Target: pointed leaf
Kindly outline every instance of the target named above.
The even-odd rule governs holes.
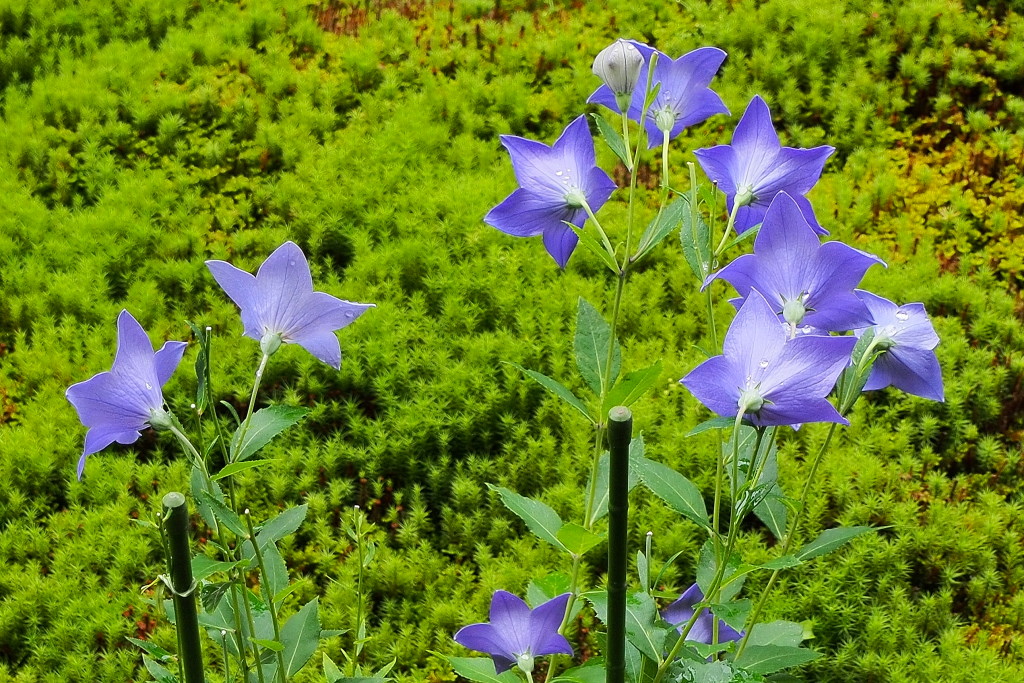
[[[630,260],[636,263],[652,250],[673,231],[682,225],[685,217],[689,216],[689,202],[683,197],[679,197],[670,204],[654,218],[645,230],[638,245],[636,254]]]
[[[647,368],[628,373],[608,393],[602,410],[605,412],[618,405],[629,407],[645,394],[649,389],[657,384],[662,371],[662,364],[660,359]]]
[[[214,482],[234,475],[240,472],[258,467],[264,466],[271,463],[271,460],[250,460],[248,461],[231,463],[223,468],[216,474],[210,477]]]
[[[686,209],[681,218],[682,223],[680,233],[680,239],[684,257],[691,270],[700,282],[704,281],[710,273],[712,268],[712,259],[710,230],[696,207],[691,205],[689,198],[684,198]]]
[[[284,430],[296,423],[309,412],[306,408],[279,405],[275,405],[257,411],[252,415],[248,425],[243,424],[239,426],[231,440],[230,459],[232,463],[246,460],[257,452]]]
[[[606,247],[599,243],[588,233],[579,227],[567,222],[563,221],[577,236],[580,240],[580,244],[597,256],[614,274],[618,275],[620,271],[614,255],[610,253]]]
[[[708,515],[706,506],[698,488],[683,475],[660,463],[644,458],[637,461],[636,466],[640,478],[651,491],[678,512],[697,524],[705,528],[709,527]]]
[[[143,660],[146,669],[154,678],[157,683],[178,683],[177,677],[164,667],[149,657],[144,655]]]
[[[525,368],[515,363],[508,363],[524,373],[563,400],[578,411],[594,425],[596,422],[584,404],[568,389],[558,382],[540,373]]]
[[[233,562],[225,562],[216,560],[205,555],[200,554],[194,556],[191,561],[193,579],[197,581],[203,581],[218,572],[225,572],[229,571],[237,565]]]
[[[528,586],[526,599],[528,604],[533,608],[558,596],[571,591],[572,583],[570,577],[563,573],[555,573],[540,579],[532,580]]]
[[[287,509],[261,526],[256,536],[261,547],[265,544],[279,541],[289,534],[293,533],[298,529],[305,518],[308,510],[308,505],[304,504]]]
[[[542,502],[519,495],[506,488],[488,484],[489,488],[497,493],[506,507],[524,521],[531,532],[539,538],[548,542],[560,549],[569,552],[565,545],[558,539],[557,535],[563,524],[558,514],[551,508]]]
[[[755,675],[765,675],[809,662],[820,657],[820,653],[803,648],[772,645],[760,645],[758,646],[748,646],[734,662],[734,666]]]
[[[582,555],[595,546],[605,540],[605,537],[589,531],[579,525],[572,523],[565,523],[558,531],[556,535],[558,539],[569,552],[575,555]]]
[[[321,631],[318,613],[318,599],[314,598],[291,617],[281,628],[281,642],[284,647],[283,653],[286,673],[290,677],[299,671],[314,653],[318,645]]]
[[[241,538],[248,538],[248,533],[240,518],[223,503],[211,494],[208,490],[202,489],[199,493],[198,499],[204,501],[212,510],[213,515],[233,533]]]
[[[765,623],[758,623],[752,627],[747,646],[760,646],[775,645],[797,647],[804,639],[804,627],[799,623],[781,620]]]
[[[597,125],[598,131],[601,137],[625,166],[629,169],[631,164],[624,140],[615,127],[603,116],[597,113],[592,113],[591,115]]]
[[[688,438],[712,429],[722,429],[734,427],[735,422],[735,418],[731,417],[716,417],[704,421],[692,429],[685,436]]]
[[[860,535],[876,530],[874,527],[862,526],[854,526],[852,527],[841,527],[827,530],[823,532],[815,539],[797,551],[796,557],[801,560],[806,560],[826,554],[840,547]]]
[[[210,331],[189,321],[187,323],[192,330],[199,347],[194,366],[197,382],[195,410],[201,416],[209,405],[208,387],[209,371]]]
[[[574,344],[577,367],[589,387],[597,394],[601,394],[603,389],[612,387],[619,372],[621,361],[621,353],[617,339],[612,342],[612,332],[610,326],[597,309],[580,296],[578,302],[577,323]],[[609,364],[609,343],[613,344],[610,366]]]
[[[493,662],[490,658],[467,658],[447,656],[448,660],[456,674],[471,681],[478,683],[522,683],[520,678],[510,670],[497,675]]]
[[[642,653],[650,659],[657,660],[662,649],[662,645],[665,639],[666,629],[657,626],[659,619],[657,609],[653,598],[646,591],[639,591],[628,595],[626,603],[626,625],[627,639]]]

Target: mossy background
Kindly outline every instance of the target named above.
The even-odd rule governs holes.
[[[485,486],[488,481],[543,498],[569,520],[578,515],[591,434],[572,412],[503,361],[517,362],[581,389],[570,360],[576,296],[605,306],[612,283],[582,250],[560,273],[537,240],[516,240],[482,224],[481,216],[515,187],[499,133],[553,141],[598,83],[588,70],[594,55],[616,36],[636,37],[672,55],[714,44],[730,54],[714,85],[734,113],[688,132],[671,150],[675,169],[698,147],[724,142],[752,94],[769,101],[784,144],[838,148],[812,198],[819,218],[835,237],[883,256],[890,268],[871,271],[864,286],[899,302],[923,301],[935,319],[948,399],[942,405],[884,390],[861,402],[812,495],[809,533],[843,523],[886,526],[835,555],[786,573],[769,606],[770,617],[811,622],[822,658],[797,672],[806,681],[1017,681],[1024,678],[1024,461],[1024,216],[1024,4],[1017,2],[773,0],[729,2],[480,0],[359,2],[0,1],[0,642],[0,682],[145,681],[131,636],[174,642],[143,588],[161,571],[155,534],[130,522],[151,517],[163,493],[185,487],[187,472],[172,442],[147,431],[137,443],[91,456],[82,483],[73,476],[84,433],[63,391],[111,365],[118,310],[129,308],[156,341],[188,338],[187,320],[214,327],[217,398],[243,406],[258,352],[202,261],[220,257],[252,271],[281,241],[294,239],[309,255],[317,289],[378,306],[340,334],[345,358],[339,373],[291,347],[273,357],[262,400],[312,407],[311,416],[266,449],[275,464],[243,478],[243,499],[264,514],[304,501],[311,505],[308,520],[283,551],[300,589],[289,598],[291,609],[320,594],[325,628],[350,627],[355,573],[339,523],[354,503],[369,511],[381,547],[370,582],[371,663],[396,659],[399,681],[454,680],[439,652],[457,652],[451,633],[483,617],[493,589],[524,590],[529,578],[565,568],[554,551],[532,539]],[[669,242],[631,281],[621,323],[626,370],[664,359],[663,383],[633,411],[651,456],[677,467],[710,493],[715,443],[710,437],[683,438],[707,414],[675,381],[697,362],[705,331],[702,300],[674,242]],[[664,581],[670,592],[690,584],[700,533],[656,502],[634,495],[634,541],[651,528],[659,558],[686,550]],[[793,493],[824,430],[810,426],[786,437],[780,450],[783,487]],[[178,416],[188,415],[193,349],[164,392]],[[770,533],[751,522],[742,549],[752,560],[773,555]],[[340,662],[348,636],[329,640],[323,650]],[[606,226],[624,214],[621,198],[607,208]],[[660,165],[652,160],[643,181],[656,188]],[[300,680],[319,680],[312,665]]]

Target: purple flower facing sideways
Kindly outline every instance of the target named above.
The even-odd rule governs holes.
[[[164,409],[162,388],[178,366],[187,343],[168,340],[156,353],[144,329],[125,309],[118,315],[118,346],[111,370],[97,374],[90,379],[73,385],[66,390],[66,397],[76,409],[82,424],[88,428],[83,452],[77,467],[78,480],[82,477],[87,456],[103,449],[112,443],[131,444],[139,438],[141,430],[150,425],[167,426],[171,417]]]
[[[766,212],[762,226],[755,239],[753,253],[741,256],[707,279],[705,287],[717,277],[728,281],[744,299],[754,288],[767,298],[774,311],[795,329],[799,326],[808,326],[819,331],[846,331],[871,325],[873,320],[867,306],[853,292],[869,267],[875,264],[886,265],[879,258],[836,241],[821,244],[817,235],[810,227],[795,201],[787,193],[780,193]]]
[[[340,369],[341,351],[335,331],[348,325],[374,305],[348,302],[322,292],[314,292],[308,263],[300,248],[290,241],[280,246],[263,263],[255,276],[224,261],[212,260],[206,262],[212,275],[225,292],[240,309],[245,335],[259,341],[264,355],[271,355],[283,343],[299,344],[322,362]]]
[[[494,592],[490,609],[490,622],[469,625],[458,631],[453,638],[466,648],[487,653],[492,657],[497,673],[501,673],[517,665],[529,675],[533,670],[534,660],[538,656],[554,654],[574,654],[571,645],[558,631],[564,617],[570,593],[560,595],[532,609],[521,598],[502,590]]]
[[[768,107],[760,96],[754,96],[736,127],[731,144],[696,150],[695,155],[707,175],[727,196],[727,205],[730,213],[737,201],[740,205],[734,225],[737,233],[742,233],[761,222],[774,199],[781,192],[786,192],[794,198],[809,225],[819,234],[829,234],[817,222],[812,207],[804,195],[814,186],[820,177],[826,160],[835,150],[830,146],[802,149],[781,146],[773,125]]]
[[[689,588],[675,601],[666,607],[662,612],[662,616],[665,621],[674,626],[681,633],[683,628],[693,616],[697,604],[704,600],[704,595],[696,583]],[[712,643],[713,635],[714,616],[706,609],[699,615],[685,640],[707,644]],[[739,641],[744,634],[735,630],[723,621],[718,620],[718,642]]]
[[[769,304],[759,292],[752,290],[726,333],[723,354],[706,360],[680,381],[700,402],[721,416],[734,417],[741,411],[754,424],[760,426],[797,425],[810,422],[834,422],[849,424],[826,399],[839,375],[849,362],[856,339],[852,336],[837,337],[813,335],[790,338]]]
[[[714,47],[698,48],[674,60],[644,43],[629,41],[638,50],[648,65],[652,55],[658,55],[652,78],[652,87],[660,83],[660,88],[643,122],[647,132],[649,149],[664,144],[666,132],[669,140],[674,139],[687,127],[700,123],[716,114],[730,114],[720,97],[708,87],[726,57],[726,52]],[[646,69],[634,89],[627,116],[640,123],[646,91]],[[602,85],[588,98],[588,102],[603,105],[616,112],[621,113],[614,92],[606,85]]]
[[[487,214],[483,221],[505,233],[519,237],[542,235],[545,247],[560,267],[564,268],[578,241],[577,235],[564,223],[569,223],[581,228],[588,217],[584,204],[596,213],[617,187],[611,178],[597,166],[593,142],[585,117],[581,115],[570,124],[552,146],[515,136],[503,135],[500,139],[510,154],[515,174],[520,187]]]
[[[900,306],[879,296],[863,290],[856,290],[856,294],[866,304],[874,319],[874,344],[885,351],[875,361],[864,390],[880,389],[891,385],[905,392],[925,398],[938,401],[944,401],[944,390],[940,367],[934,349],[940,343],[922,303],[913,303]],[[854,332],[859,338],[865,330],[858,330]]]

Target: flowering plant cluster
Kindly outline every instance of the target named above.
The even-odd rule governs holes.
[[[611,271],[616,285],[607,320],[595,305],[579,298],[574,349],[577,368],[591,394],[579,397],[558,380],[522,367],[523,372],[562,399],[592,425],[595,437],[581,520],[567,523],[547,504],[492,485],[503,504],[539,538],[566,555],[568,572],[533,579],[525,600],[504,590],[493,593],[488,622],[467,625],[454,634],[455,643],[488,657],[448,657],[457,675],[483,683],[543,680],[565,682],[757,681],[819,656],[801,644],[808,637],[800,623],[761,620],[763,608],[780,572],[816,558],[871,530],[868,526],[830,529],[798,546],[808,491],[839,425],[845,425],[861,392],[892,386],[930,400],[944,399],[936,335],[921,303],[897,304],[859,288],[865,273],[881,259],[837,241],[822,241],[828,234],[807,197],[834,148],[797,149],[781,145],[766,101],[754,95],[727,144],[693,151],[713,189],[699,187],[696,164],[687,164],[688,191],[680,193],[670,186],[669,147],[687,128],[730,112],[710,85],[727,56],[721,49],[703,46],[675,59],[636,40],[618,40],[598,55],[592,71],[603,81],[587,102],[609,109],[619,122],[594,113],[593,124],[628,173],[626,225],[608,232],[597,215],[619,188],[599,166],[587,116],[575,118],[553,144],[502,135],[519,187],[485,216],[485,222],[512,237],[541,237],[546,252],[564,270],[579,246]],[[88,431],[76,474],[84,477],[88,456],[116,443],[132,444],[146,427],[172,433],[191,464],[191,496],[212,533],[217,559],[188,553],[184,495],[167,494],[158,527],[168,550],[168,615],[177,625],[179,657],[141,640],[145,664],[157,681],[204,681],[199,624],[222,650],[225,681],[285,683],[307,664],[322,637],[316,599],[282,621],[280,603],[292,589],[277,543],[301,525],[307,509],[298,505],[256,525],[234,486],[235,474],[267,463],[254,457],[272,438],[304,417],[305,409],[286,406],[255,407],[267,362],[283,344],[297,344],[330,367],[340,368],[341,348],[335,333],[372,307],[314,291],[308,263],[299,247],[288,241],[271,254],[254,275],[223,261],[207,261],[210,274],[240,310],[244,335],[258,342],[259,358],[246,414],[220,410],[212,399],[212,329],[191,325],[198,349],[192,437],[164,402],[162,390],[182,360],[187,344],[171,340],[155,351],[143,327],[125,310],[117,317],[118,346],[111,369],[70,387],[66,393]],[[631,272],[673,233],[706,301],[711,354],[678,382],[714,415],[690,434],[715,434],[716,472],[711,510],[698,487],[682,474],[646,455],[643,438],[633,436],[630,406],[661,380],[662,362],[622,374],[619,315]],[[693,584],[666,596],[653,565],[652,540],[636,556],[636,580],[626,580],[628,497],[635,481],[705,533]],[[782,428],[829,422],[828,432],[797,498],[778,480],[777,439]],[[736,551],[740,525],[750,513],[762,520],[778,540],[778,557],[760,565],[745,563]],[[660,148],[661,180],[659,208],[642,232],[633,229],[638,207],[637,173],[649,151]],[[368,672],[359,664],[367,624],[357,595],[355,649],[344,671],[325,657],[327,681],[384,681],[392,666]],[[598,656],[578,663],[567,633],[585,608],[606,626]],[[735,313],[720,343],[713,300],[720,281],[735,290]],[[347,532],[358,549],[359,575],[375,554],[357,510]],[[604,584],[585,585],[583,566],[593,549],[608,547]],[[772,573],[759,597],[741,598],[745,578],[758,570]],[[725,195],[725,228],[717,229],[717,191]],[[729,250],[750,245],[750,252],[730,257]]]
[[[484,217],[487,224],[516,237],[543,235],[545,249],[562,269],[580,244],[614,273],[616,287],[608,321],[589,303],[580,298],[575,349],[578,369],[594,396],[581,398],[555,379],[522,369],[592,422],[596,437],[582,523],[566,523],[546,504],[494,486],[502,501],[539,537],[568,554],[571,571],[530,584],[533,608],[503,590],[494,595],[490,622],[467,626],[454,636],[458,643],[491,656],[493,667],[472,658],[450,658],[458,674],[475,681],[516,680],[510,669],[535,681],[538,656],[570,655],[563,635],[584,602],[606,626],[602,656],[573,667],[553,659],[547,666],[545,681],[632,681],[759,680],[819,656],[801,645],[806,635],[799,623],[759,620],[766,600],[780,572],[838,548],[870,527],[833,528],[797,547],[807,493],[838,425],[848,425],[851,409],[863,391],[893,386],[931,400],[943,399],[942,377],[934,349],[939,341],[921,304],[898,305],[858,288],[866,271],[882,259],[837,241],[821,241],[827,234],[806,195],[818,181],[833,147],[798,149],[781,145],[767,103],[755,94],[736,126],[730,143],[693,151],[714,189],[699,189],[695,164],[688,164],[689,192],[671,189],[668,146],[688,127],[729,111],[709,85],[727,56],[716,47],[699,48],[674,59],[640,42],[619,39],[597,56],[592,70],[603,82],[588,100],[618,114],[618,126],[599,114],[592,115],[598,132],[629,173],[627,221],[622,232],[607,232],[597,215],[614,192],[607,175],[598,165],[586,118],[576,118],[553,145],[503,135],[519,187]],[[629,406],[659,380],[661,362],[619,377],[618,315],[631,270],[670,234],[678,233],[683,254],[707,300],[708,334],[716,351],[679,381],[715,415],[692,431],[691,436],[714,430],[720,443],[712,510],[687,477],[645,456],[642,438],[631,438]],[[695,582],[675,601],[658,608],[657,579],[651,581],[651,545],[637,555],[638,587],[628,593],[625,572],[628,480],[632,477],[706,533]],[[780,429],[816,422],[831,423],[826,440],[813,459],[800,498],[789,498],[778,480],[776,438]],[[637,171],[644,150],[661,147],[662,183],[659,209],[637,241],[634,234]],[[751,512],[760,518],[779,540],[779,557],[759,566],[744,563],[735,550],[740,523]],[[608,542],[606,589],[587,588],[578,577],[583,555]],[[719,280],[734,288],[736,313],[719,345],[712,298]],[[758,600],[738,598],[747,575],[762,569],[772,573]],[[725,194],[726,225],[716,244],[716,190]],[[752,242],[751,252],[728,258],[729,249]]]

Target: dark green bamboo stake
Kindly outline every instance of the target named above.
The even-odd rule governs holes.
[[[183,664],[184,683],[205,683],[204,671],[200,640],[196,598],[192,577],[188,511],[185,496],[179,492],[172,492],[165,495],[162,502],[164,510],[164,526],[168,537],[170,574],[175,612],[179,656]]]
[[[608,606],[606,660],[606,683],[625,683],[625,645],[627,539],[629,446],[631,441],[632,417],[630,410],[623,406],[616,406],[609,411],[609,523],[608,568]]]

